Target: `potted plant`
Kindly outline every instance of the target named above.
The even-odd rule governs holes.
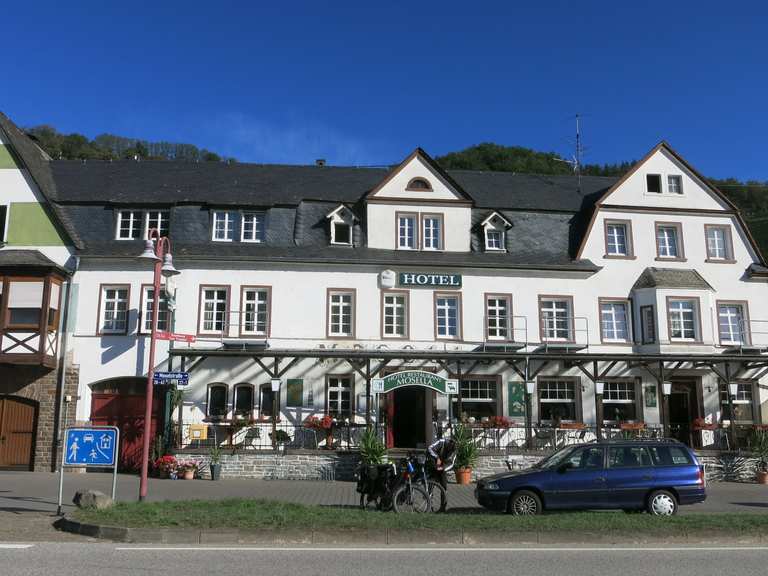
[[[768,430],[762,427],[756,427],[752,433],[751,444],[752,453],[758,458],[756,473],[756,481],[760,484],[768,484]]]
[[[221,451],[218,446],[214,446],[209,449],[210,466],[210,470],[211,480],[219,480],[221,473]]]
[[[161,478],[168,478],[175,477],[177,468],[177,459],[171,455],[165,455],[156,459],[153,464],[154,474]]]
[[[325,448],[329,450],[333,450],[333,430],[336,424],[336,422],[331,416],[326,414],[321,419],[315,416],[311,416],[306,419],[303,424],[304,427],[317,431],[322,431],[326,437],[326,443]]]
[[[284,430],[276,430],[274,433],[274,437],[272,432],[269,433],[270,438],[274,440],[277,445],[283,445],[291,441],[290,435]]]
[[[471,433],[464,424],[460,424],[455,427],[454,438],[456,445],[456,450],[455,471],[457,483],[466,485],[470,483],[472,470],[477,461],[479,455],[477,446],[474,444]]]
[[[193,480],[198,470],[199,464],[196,460],[183,460],[178,462],[177,467],[177,476],[185,480]]]

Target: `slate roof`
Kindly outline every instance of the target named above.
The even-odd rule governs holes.
[[[682,288],[693,289],[714,290],[711,286],[696,270],[690,269],[677,269],[649,267],[640,274],[632,289],[653,288]]]
[[[132,205],[195,203],[209,205],[227,205],[268,207],[275,205],[295,205],[308,200],[355,203],[384,179],[391,170],[382,168],[248,164],[244,163],[143,161],[89,161],[53,160],[50,165],[56,185],[56,200],[63,203],[88,203],[93,202]],[[493,209],[562,211],[576,212],[589,207],[615,182],[616,178],[583,176],[579,192],[576,176],[549,176],[508,173],[457,170],[447,172],[454,181],[474,199],[475,206]]]
[[[25,268],[50,269],[65,273],[69,272],[37,250],[2,249],[0,252],[0,268]]]

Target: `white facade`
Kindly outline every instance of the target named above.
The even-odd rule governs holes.
[[[175,264],[182,274],[177,278],[175,332],[198,335],[194,348],[220,348],[224,342],[267,340],[271,349],[328,349],[396,350],[405,348],[467,352],[489,344],[515,344],[516,354],[554,349],[593,354],[719,354],[734,350],[761,354],[768,346],[768,305],[765,280],[747,275],[749,266],[763,263],[735,211],[666,146],[659,146],[599,201],[577,256],[595,263],[599,269],[518,268],[444,264],[439,258],[427,265],[397,264],[397,250],[426,251],[423,215],[440,215],[440,243],[435,253],[470,253],[473,202],[416,153],[366,198],[365,209],[367,247],[395,252],[394,261],[385,265],[246,261],[235,257],[197,260],[175,255]],[[80,291],[72,344],[81,375],[77,419],[89,419],[91,386],[118,377],[146,376],[149,336],[138,329],[144,323],[142,286],[151,283],[151,271],[128,259],[84,258],[75,279]],[[282,379],[303,379],[301,405],[288,406],[288,388],[282,385],[280,403],[283,417],[294,422],[327,411],[328,375],[348,374],[353,380],[351,419],[363,420],[365,381],[346,361],[305,359],[292,367]],[[208,388],[216,382],[227,385],[226,418],[233,418],[236,385],[268,386],[271,378],[250,357],[228,359],[211,357],[191,372],[191,385],[184,398],[184,422],[204,422],[208,409]],[[576,406],[572,419],[593,425],[596,419],[595,386],[579,369],[556,362],[541,371],[531,409],[533,422],[552,420],[543,416],[542,378],[569,382]],[[621,364],[609,376],[634,382],[635,419],[654,425],[661,421],[658,385],[646,369]],[[690,379],[702,407],[690,414],[716,423],[723,418],[717,375],[710,369],[687,364],[675,371],[674,379]],[[477,364],[469,375],[495,378],[491,412],[509,417],[510,384],[521,383],[521,377],[508,366]],[[268,287],[267,334],[242,338],[244,291],[250,287]],[[461,275],[461,287],[395,287],[395,293],[381,288],[381,275],[384,271]],[[128,287],[126,334],[103,334],[105,287]],[[633,288],[647,267],[697,274],[707,286]],[[206,288],[227,293],[226,330],[204,329],[202,295]],[[407,297],[404,337],[385,336],[382,300],[388,293]],[[338,292],[351,295],[351,329],[346,336],[333,335],[329,296]],[[723,342],[720,324],[723,303],[733,303],[742,310],[743,343]],[[565,334],[547,337],[541,313],[548,300],[564,301]],[[506,300],[506,335],[494,337],[489,326],[488,294]],[[437,307],[441,296],[458,299],[456,332],[440,333]],[[768,418],[766,392],[751,381],[753,422]],[[659,256],[659,226],[676,229],[676,257]],[[607,224],[624,225],[624,255],[609,254]],[[707,229],[720,226],[727,246],[721,259],[707,251]],[[399,216],[415,214],[414,246],[401,246]],[[644,338],[642,314],[644,306],[652,306],[653,338]],[[659,174],[662,192],[649,192],[647,174]],[[447,396],[434,400],[441,418],[450,415]],[[158,342],[159,366],[167,367],[167,342]],[[256,391],[250,416],[258,419],[263,409]],[[427,181],[428,188],[409,188],[415,178]],[[615,303],[606,329],[606,303]],[[679,323],[668,308],[679,306]],[[739,378],[751,378],[760,370],[740,374]],[[518,412],[511,418],[520,424],[525,420]],[[434,362],[422,366],[442,370]]]

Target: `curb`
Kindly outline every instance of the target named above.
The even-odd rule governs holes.
[[[441,531],[425,529],[366,529],[304,530],[300,529],[284,530],[265,529],[243,530],[210,530],[163,528],[130,528],[83,523],[65,516],[54,523],[56,529],[94,538],[126,543],[219,545],[250,544],[277,546],[292,545],[337,545],[404,546],[413,545],[491,547],[538,545],[640,545],[755,545],[768,543],[768,534],[734,534],[730,532],[703,532],[679,533],[673,536],[635,535],[577,532],[509,532],[462,529]]]

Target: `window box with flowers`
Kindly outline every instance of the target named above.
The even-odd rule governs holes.
[[[624,431],[638,431],[645,430],[647,424],[643,421],[624,421],[619,423],[619,428]]]
[[[703,418],[700,417],[693,420],[692,427],[694,431],[711,431],[716,430],[720,427],[718,423],[705,422],[707,421]]]
[[[334,447],[333,433],[334,429],[337,425],[337,421],[327,414],[321,417],[313,416],[308,417],[303,423],[303,427],[313,430],[317,432],[321,432],[325,434],[325,449],[332,450]]]
[[[560,422],[557,427],[564,430],[582,430],[586,428],[586,424],[582,422]]]

